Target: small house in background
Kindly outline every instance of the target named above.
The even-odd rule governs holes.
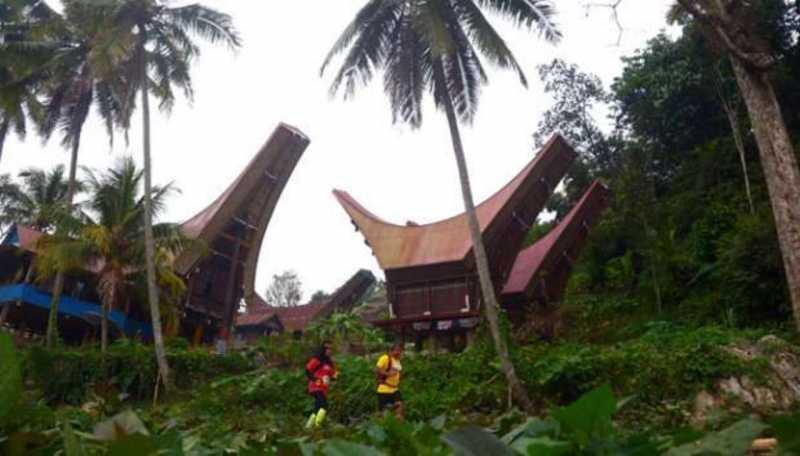
[[[250,299],[246,299],[247,309],[246,313],[239,315],[236,321],[236,339],[245,342],[252,342],[261,337],[282,332],[292,333],[299,338],[310,324],[325,318],[336,312],[348,312],[360,304],[370,293],[376,282],[374,275],[368,270],[359,270],[332,294],[324,299],[292,307],[276,307],[268,305],[258,294],[254,294]]]
[[[289,125],[280,124],[248,165],[229,187],[208,207],[181,225],[184,232],[188,237],[201,241],[208,248],[187,250],[174,259],[173,268],[187,283],[187,293],[181,307],[179,334],[197,342],[211,343],[221,328],[232,328],[239,302],[254,294],[254,279],[265,232],[281,194],[310,140],[303,133]],[[30,267],[36,255],[36,244],[42,233],[29,227],[14,226],[0,243],[0,324],[7,325],[19,333],[44,334],[50,306],[52,283],[39,283],[31,281]],[[78,342],[98,335],[101,311],[94,272],[91,264],[83,271],[73,271],[66,278],[64,290],[59,306],[59,333],[67,342]],[[149,338],[151,334],[150,319],[146,306],[131,297],[123,309],[112,309],[110,315],[112,336],[123,334],[133,337]]]
[[[386,222],[367,210],[346,192],[335,189],[334,194],[350,218],[357,231],[361,232],[386,276],[386,298],[389,304],[390,318],[372,323],[399,334],[403,340],[417,340],[427,337],[442,338],[445,344],[454,345],[457,337],[467,335],[477,324],[483,302],[465,213],[430,224],[409,223],[402,225]],[[557,135],[552,137],[530,163],[506,185],[475,208],[487,254],[491,276],[500,300],[511,312],[512,317],[518,319],[535,306],[550,305],[561,298],[572,263],[578,254],[588,230],[607,205],[608,190],[598,182],[592,185],[582,200],[554,230],[531,248],[523,249],[525,239],[540,212],[575,158],[575,153],[563,138]]]

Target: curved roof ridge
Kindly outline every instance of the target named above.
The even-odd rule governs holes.
[[[466,258],[472,245],[467,226],[465,212],[435,222],[419,225],[409,224],[401,225],[385,221],[366,209],[347,193],[341,190],[333,190],[334,195],[343,207],[358,230],[362,231],[367,243],[372,249],[383,270],[461,261]],[[547,173],[547,169],[561,169],[574,153],[564,138],[555,134],[535,156],[506,184],[475,208],[481,232],[485,234],[510,204],[516,204],[524,198],[522,191],[526,194],[536,188],[531,180],[537,176],[546,184],[549,193],[558,182],[547,182],[548,176],[552,179],[553,175]],[[563,174],[560,170],[557,174],[558,181]]]
[[[568,228],[573,227],[573,222],[580,214],[591,210],[587,205],[590,199],[602,200],[608,196],[610,190],[599,180],[595,180],[584,193],[581,198],[571,209],[564,218],[556,223],[547,234],[529,246],[521,250],[517,256],[502,291],[502,294],[510,294],[523,292],[527,289],[531,281],[545,264],[548,254],[552,254],[558,240]]]
[[[528,164],[504,185],[476,206],[475,207],[477,213],[484,207],[488,206],[496,200],[500,200],[504,203],[511,198],[513,192],[552,146],[558,140],[565,141],[562,135],[555,133],[548,141],[528,163]],[[426,223],[400,224],[387,221],[367,209],[346,191],[334,188],[333,193],[342,205],[348,205],[374,221],[383,224],[394,227],[406,229],[427,228],[454,220],[465,216],[465,211],[460,212],[452,216],[431,222]],[[504,204],[499,204],[496,208],[494,216]],[[480,228],[485,229],[486,225]]]

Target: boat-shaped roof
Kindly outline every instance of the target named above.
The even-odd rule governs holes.
[[[376,257],[381,268],[385,270],[463,261],[471,251],[472,242],[470,237],[465,212],[434,223],[398,225],[383,220],[365,208],[345,191],[334,190],[334,195],[350,217],[355,226],[361,231]],[[527,198],[536,188],[536,182],[543,182],[546,196],[554,189],[557,183],[547,181],[554,174],[558,179],[576,154],[560,135],[554,135],[542,149],[513,179],[494,194],[475,208],[481,231],[484,235],[490,230],[501,212]]]

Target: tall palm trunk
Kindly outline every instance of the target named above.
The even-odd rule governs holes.
[[[460,179],[461,187],[472,245],[482,293],[484,300],[484,309],[496,350],[501,363],[501,368],[514,397],[523,410],[529,413],[533,413],[533,405],[524,387],[517,376],[510,358],[506,342],[500,332],[498,321],[498,313],[499,305],[491,278],[488,262],[475,209],[467,167],[456,116],[449,94],[445,88],[443,98]]]
[[[2,161],[2,157],[4,148],[5,141],[9,128],[9,122],[7,121],[3,121],[5,122],[0,122],[0,162]]]
[[[767,72],[753,68],[733,56],[732,61],[737,81],[748,110],[758,146],[774,217],[795,320],[796,328],[800,330],[800,168],[771,82]]]
[[[166,391],[169,386],[169,369],[163,339],[158,294],[155,271],[155,249],[152,225],[152,202],[150,132],[150,118],[148,92],[147,66],[145,45],[146,41],[145,28],[140,25],[141,40],[141,66],[140,70],[142,99],[143,127],[144,181],[144,207],[145,255],[148,298],[151,315],[152,329],[156,355],[160,375]]]
[[[116,302],[117,296],[117,289],[116,282],[113,277],[107,284],[109,288],[107,293],[101,293],[102,299],[101,306],[102,304],[101,335],[101,353],[105,354],[108,346],[108,318],[109,310],[113,303]]]
[[[63,290],[65,278],[65,272],[60,269],[57,273],[53,287],[46,334],[46,348],[53,348],[58,337],[58,308]],[[70,161],[69,176],[66,198],[67,210],[72,211],[72,205],[77,184],[76,182],[78,154],[80,145],[80,133],[73,142]]]

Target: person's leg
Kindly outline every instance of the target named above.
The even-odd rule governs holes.
[[[402,396],[400,391],[396,391],[393,395],[393,406],[395,413],[396,418],[402,421],[404,418],[404,404]]]
[[[317,405],[318,402],[316,393],[309,393],[313,398],[314,399],[314,403],[311,414],[310,415],[307,421],[305,426],[307,429],[311,428],[314,424],[316,419],[316,415],[318,410]]]
[[[395,401],[393,393],[378,393],[378,408],[379,412],[382,416],[384,418],[390,413],[394,411],[395,407]]]
[[[318,392],[315,398],[316,399],[315,404],[316,412],[316,416],[314,425],[318,427],[322,425],[325,419],[327,414],[327,410],[328,406],[326,394],[322,392]]]
[[[321,424],[326,414],[327,403],[325,395],[321,391],[317,391],[309,394],[314,398],[314,403],[313,410],[306,423],[306,428],[310,428],[313,426],[318,425],[317,420]]]

